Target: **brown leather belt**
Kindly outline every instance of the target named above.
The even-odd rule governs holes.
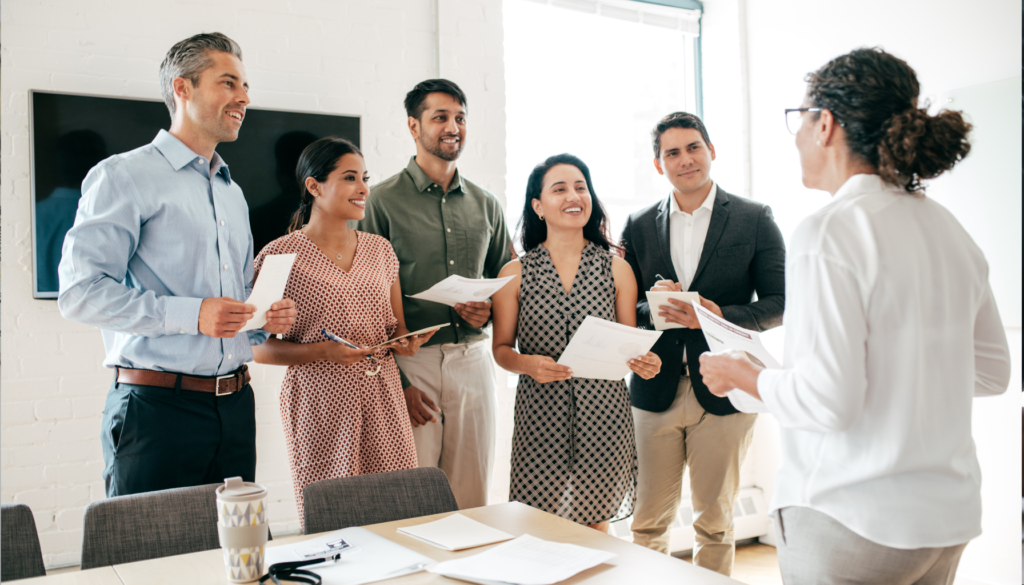
[[[211,393],[221,396],[233,393],[245,387],[251,379],[247,366],[243,365],[240,369],[228,375],[212,377],[199,377],[173,373],[141,369],[135,369],[117,368],[116,382],[129,384],[159,387]]]

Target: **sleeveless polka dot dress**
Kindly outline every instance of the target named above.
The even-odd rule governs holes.
[[[541,384],[527,375],[520,375],[518,383],[515,408],[510,498],[581,524],[590,524],[627,517],[632,514],[637,482],[637,460],[629,394],[624,382],[577,378]],[[518,346],[522,355],[545,355],[557,360],[587,315],[615,322],[615,287],[612,272],[612,255],[589,242],[584,250],[578,272],[567,295],[547,250],[541,244],[521,257],[522,273],[519,297]]]
[[[396,363],[389,349],[376,351],[380,372],[370,377],[364,372],[375,369],[368,359],[346,366],[330,361],[319,361],[288,367],[280,395],[280,411],[287,442],[288,456],[300,521],[304,522],[302,491],[305,486],[319,480],[415,468],[417,461],[412,431]],[[357,249],[349,271],[344,271],[324,255],[300,230],[268,243],[255,260],[257,276],[266,255],[297,253],[284,296],[295,301],[298,315],[294,324],[283,340],[295,343],[311,343],[325,341],[322,328],[361,346],[373,346],[388,340],[398,328],[390,302],[390,289],[398,274],[399,262],[386,238],[357,231]]]

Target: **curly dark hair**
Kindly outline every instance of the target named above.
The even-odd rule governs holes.
[[[808,100],[812,106],[828,109],[845,130],[847,144],[853,154],[876,168],[884,181],[917,195],[924,194],[923,180],[935,178],[951,168],[970,152],[970,144],[967,138],[972,126],[964,120],[960,112],[943,110],[933,117],[927,113],[927,106],[918,109],[917,103],[920,87],[914,70],[904,61],[876,47],[858,49],[834,59],[816,71],[806,75]]]

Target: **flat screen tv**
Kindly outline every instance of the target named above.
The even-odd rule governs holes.
[[[111,155],[128,151],[151,142],[160,129],[169,129],[170,117],[163,101],[106,97],[32,91],[29,97],[30,109],[31,171],[33,231],[34,298],[55,299],[58,291],[57,268],[65,235],[73,224],[84,177],[95,164]],[[327,136],[344,137],[360,145],[360,117],[294,112],[249,108],[237,142],[219,144],[217,151],[229,166],[232,179],[241,186],[249,206],[250,221],[256,254],[267,243],[284,234],[292,214],[298,208],[299,198],[294,172],[301,151],[314,140]]]

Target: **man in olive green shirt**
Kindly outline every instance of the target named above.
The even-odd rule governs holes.
[[[418,150],[406,169],[373,187],[359,229],[389,239],[400,262],[399,274],[403,296],[422,292],[452,274],[470,278],[495,278],[511,257],[510,240],[500,204],[492,194],[461,176],[455,166],[466,140],[466,96],[452,81],[437,79],[420,82],[405,98],[409,129]],[[484,328],[490,320],[491,302],[474,302],[452,306],[405,297],[403,303],[406,325],[412,331],[447,322],[451,325],[438,331],[414,357],[397,357],[416,444],[420,467],[439,467],[447,474],[460,509],[486,505],[489,477],[493,459],[496,404],[493,363]]]

